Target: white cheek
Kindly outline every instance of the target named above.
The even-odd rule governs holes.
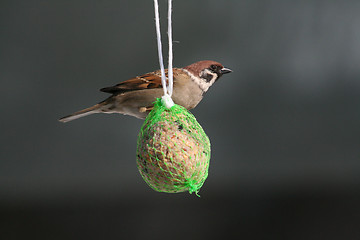
[[[217,79],[217,75],[206,69],[205,68],[204,73],[212,75],[212,77],[210,81],[208,82],[203,79],[199,77],[194,75],[185,69],[183,69],[191,78],[200,88],[201,89],[206,92],[209,88],[216,80]]]
[[[210,86],[211,85],[216,81],[217,77],[217,75],[213,73],[210,74],[213,76],[210,82]]]
[[[207,75],[211,75],[212,77],[210,81],[206,82],[204,82],[210,86],[215,82],[217,78],[217,74],[210,71],[211,70],[206,69],[200,74],[203,75],[201,74]]]

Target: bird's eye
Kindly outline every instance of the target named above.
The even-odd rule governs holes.
[[[216,71],[218,67],[216,66],[218,65],[211,65],[210,68],[211,70]]]

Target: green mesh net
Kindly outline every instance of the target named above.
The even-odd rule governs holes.
[[[160,98],[155,103],[154,108],[147,117],[142,127],[138,137],[137,146],[137,165],[140,173],[147,184],[153,189],[160,192],[173,193],[188,191],[191,193],[195,192],[197,195],[208,175],[208,171],[210,158],[210,143],[209,139],[195,117],[187,110],[183,107],[175,104],[171,109],[166,109],[163,105]]]

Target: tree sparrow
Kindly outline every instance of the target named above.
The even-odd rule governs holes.
[[[95,113],[119,113],[136,117],[144,120],[152,108],[154,101],[163,95],[163,90],[161,82],[161,71],[157,70],[125,81],[111,87],[102,88],[100,91],[112,94],[109,98],[93,106],[64,117],[58,120],[62,122],[67,122]],[[175,103],[189,109],[196,107],[198,103],[202,100],[203,96],[213,84],[217,80],[224,74],[232,72],[231,70],[224,67],[220,63],[213,61],[206,60],[197,62],[183,68],[173,68],[173,93],[172,98]],[[167,78],[167,70],[165,72]]]

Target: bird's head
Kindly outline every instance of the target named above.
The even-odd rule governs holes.
[[[198,84],[201,89],[206,92],[212,84],[216,82],[223,74],[227,74],[233,71],[227,68],[226,68],[220,63],[213,61],[207,60],[203,60],[205,61],[201,61],[197,62],[185,67],[184,69],[188,71],[192,75],[193,81],[194,81]]]

